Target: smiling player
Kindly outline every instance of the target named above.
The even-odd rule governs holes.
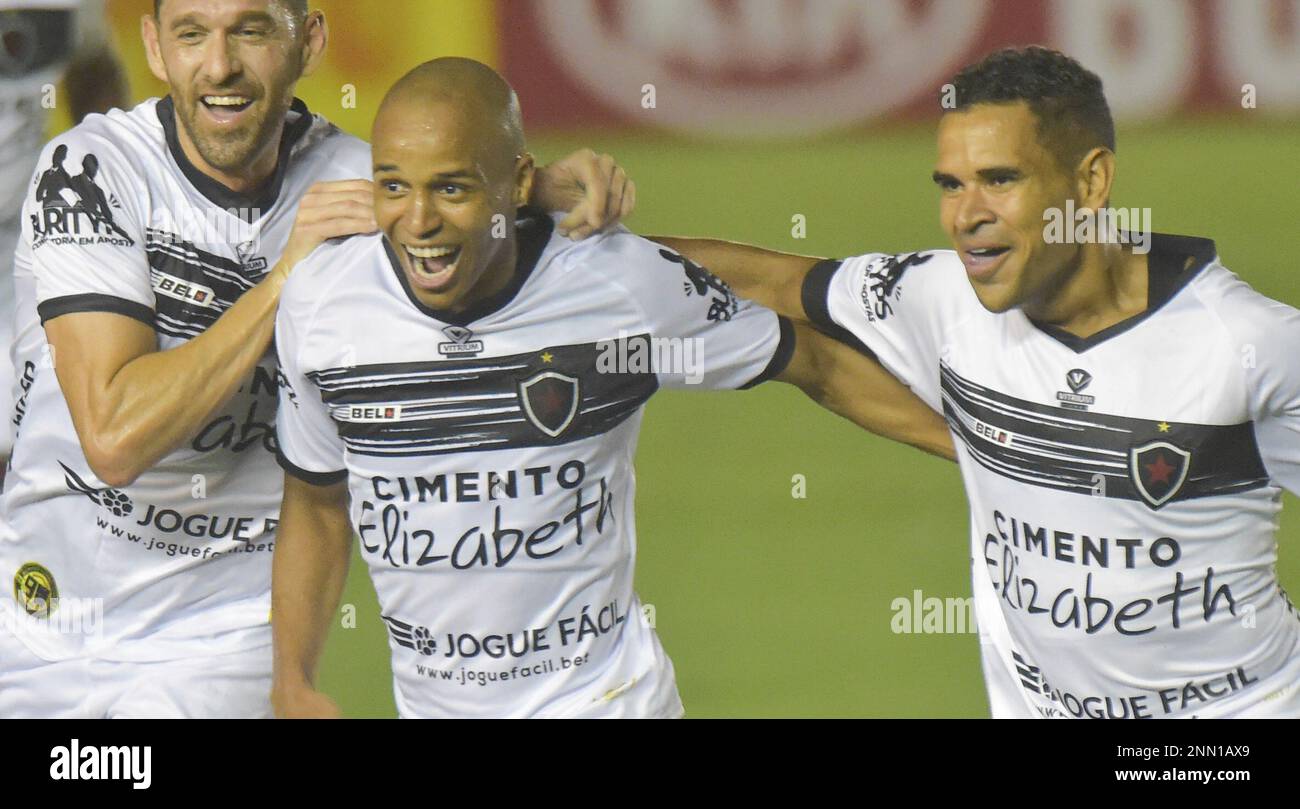
[[[533,175],[514,94],[497,73],[469,59],[440,59],[415,69],[389,91],[374,126],[375,211],[383,233],[324,246],[306,260],[285,289],[275,335],[285,377],[278,427],[287,479],[273,581],[277,713],[282,716],[337,716],[337,707],[313,687],[315,668],[343,585],[355,528],[389,629],[397,708],[403,717],[512,716],[670,717],[682,714],[672,667],[631,590],[636,546],[633,457],[644,403],[661,387],[690,386],[686,367],[632,368],[616,359],[651,344],[698,345],[703,362],[694,379],[701,388],[748,388],[772,377],[798,384],[824,404],[882,433],[952,456],[944,423],[892,377],[846,347],[806,330],[797,336],[788,322],[736,296],[707,272],[624,230],[576,244],[555,235],[551,218],[524,207]]]
[[[278,373],[270,346],[282,286],[300,260],[325,239],[375,230],[367,144],[343,133],[294,98],[295,83],[320,65],[327,39],[324,17],[300,0],[160,0],[141,24],[150,67],[171,93],[130,110],[92,117],[46,146],[28,193],[15,271],[19,320],[15,354],[22,391],[11,473],[3,495],[0,564],[12,598],[0,601],[0,717],[266,716],[270,714],[270,568],[283,477],[274,459]],[[598,226],[621,212],[625,179],[605,160],[582,152],[548,173],[546,206],[571,206],[586,188],[582,227]]]
[[[954,77],[958,106],[941,117],[933,179],[941,191],[940,220],[955,250],[860,255],[841,262],[792,257],[706,240],[663,240],[781,313],[808,320],[868,350],[951,424],[971,510],[973,583],[985,673],[995,717],[1256,717],[1300,715],[1300,616],[1277,581],[1275,534],[1282,490],[1300,490],[1300,312],[1257,293],[1223,266],[1209,239],[1149,233],[1149,254],[1124,240],[1080,242],[1049,238],[1052,215],[1072,208],[1093,212],[1107,207],[1116,170],[1114,129],[1099,78],[1059,52],[1032,48],[997,52]]]

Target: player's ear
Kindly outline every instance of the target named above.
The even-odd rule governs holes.
[[[168,83],[168,79],[164,62],[162,58],[158,20],[151,14],[146,14],[141,17],[141,34],[145,47],[146,55],[149,67],[153,75],[161,82]]]
[[[526,205],[531,197],[533,182],[535,174],[535,162],[533,156],[527,152],[516,157],[515,168],[514,203],[516,207]]]
[[[312,11],[306,18],[303,24],[303,35],[301,63],[302,67],[301,76],[310,76],[316,71],[321,63],[328,40],[328,28],[324,14],[320,11]]]
[[[1095,147],[1087,153],[1079,163],[1076,178],[1077,191],[1080,209],[1097,210],[1106,206],[1109,198],[1115,172],[1115,154],[1105,147]]]

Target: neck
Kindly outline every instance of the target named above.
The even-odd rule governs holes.
[[[478,282],[466,295],[463,299],[452,306],[451,311],[455,314],[459,314],[473,306],[499,293],[509,285],[517,269],[518,245],[515,235],[511,232],[493,262],[480,278]]]
[[[212,166],[203,158],[174,110],[173,120],[181,150],[192,165],[205,175],[218,182],[233,192],[247,194],[259,188],[274,174],[278,160],[279,147],[285,126],[283,118],[278,124],[271,139],[246,164],[231,172]]]
[[[1063,280],[1044,292],[1040,299],[1024,304],[1024,311],[1032,320],[1052,325],[1076,336],[1085,338],[1146,310],[1148,299],[1148,280],[1146,256],[1137,254],[1117,244],[1088,244],[1082,246],[1071,266],[1062,272]]]

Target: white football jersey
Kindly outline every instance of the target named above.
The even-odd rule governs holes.
[[[1260,295],[1220,264],[1211,240],[1155,234],[1149,256],[1148,310],[1084,340],[1030,319],[1020,310],[991,314],[978,302],[957,253],[941,251],[896,255],[871,254],[816,266],[804,284],[804,309],[818,325],[864,347],[949,421],[970,505],[974,597],[993,715],[1032,717],[1300,716],[1300,616],[1277,581],[1275,536],[1282,489],[1300,492],[1300,312]]]
[[[170,99],[153,99],[128,112],[94,115],[44,148],[25,200],[22,239],[15,258],[19,327],[14,350],[20,390],[12,415],[17,436],[0,509],[0,571],[13,586],[13,600],[2,600],[32,651],[51,660],[86,654],[121,660],[166,659],[266,643],[271,555],[283,479],[275,459],[276,364],[272,350],[222,410],[187,442],[125,488],[114,490],[95,477],[84,458],[41,325],[52,317],[77,312],[111,312],[136,319],[155,330],[160,351],[176,348],[204,331],[275,264],[290,233],[300,197],[316,182],[369,176],[369,147],[296,104],[286,125],[277,171],[254,195],[237,195],[201,173],[185,158],[177,139]],[[94,632],[47,631],[48,626],[96,624],[92,611],[103,611]]]
[[[389,629],[397,707],[403,717],[526,716],[673,717],[682,713],[673,670],[632,589],[636,545],[633,460],[643,405],[659,387],[745,388],[780,372],[794,347],[790,325],[767,310],[736,298],[724,283],[668,250],[621,230],[575,243],[554,233],[551,218],[523,208],[518,269],[509,288],[457,315],[428,309],[411,294],[397,259],[382,236],[357,237],[321,248],[300,266],[284,289],[275,336],[285,378],[278,424],[285,470],[315,484],[349,481],[351,517]]]

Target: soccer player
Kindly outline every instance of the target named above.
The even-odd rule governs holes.
[[[954,77],[957,105],[940,120],[934,181],[940,190],[940,220],[955,249],[821,261],[710,241],[664,240],[714,270],[743,294],[863,346],[951,423],[970,506],[974,593],[992,712],[997,717],[1254,717],[1300,716],[1300,616],[1277,581],[1275,534],[1282,490],[1300,491],[1300,312],[1259,294],[1222,265],[1213,241],[1198,237],[1128,233],[1109,239],[1065,239],[1050,223],[1069,209],[1086,215],[1065,225],[1075,235],[1102,224],[1116,170],[1114,128],[1099,78],[1062,53],[1035,47],[995,53]]]
[[[88,114],[126,105],[126,84],[122,68],[111,46],[105,25],[103,0],[0,0],[0,42],[4,52],[0,74],[0,396],[13,396],[15,375],[9,351],[14,331],[13,259],[20,231],[20,215],[30,176],[43,144],[50,105],[59,103],[57,84],[62,79],[68,109],[75,123]],[[12,444],[13,415],[9,398],[0,430],[0,481]]]
[[[494,71],[469,59],[440,59],[411,71],[387,95],[373,129],[375,207],[381,232],[323,246],[303,262],[284,290],[275,335],[284,376],[278,424],[286,482],[273,579],[276,714],[289,717],[338,715],[330,699],[313,688],[315,668],[345,580],[354,528],[377,591],[390,639],[397,708],[403,717],[511,716],[674,717],[682,714],[672,667],[632,592],[635,541],[633,457],[643,406],[659,387],[746,388],[773,377],[800,385],[816,399],[869,428],[952,457],[946,425],[898,382],[852,349],[785,321],[736,296],[713,276],[659,246],[622,230],[576,244],[553,233],[551,218],[524,207],[533,174],[514,93]],[[646,364],[663,345],[680,364]]]
[[[16,262],[19,325],[15,351],[22,395],[16,403],[17,440],[2,505],[0,567],[13,595],[0,601],[0,717],[263,716],[270,715],[270,569],[283,477],[274,459],[278,375],[270,342],[281,289],[295,265],[325,239],[374,230],[368,147],[312,113],[292,94],[297,81],[317,69],[327,42],[325,20],[299,0],[164,0],[141,22],[150,65],[171,95],[87,120],[46,147],[29,188]],[[583,152],[546,174],[544,207],[572,204],[579,179],[588,191],[578,228],[598,227],[627,202],[625,177],[593,154]]]

